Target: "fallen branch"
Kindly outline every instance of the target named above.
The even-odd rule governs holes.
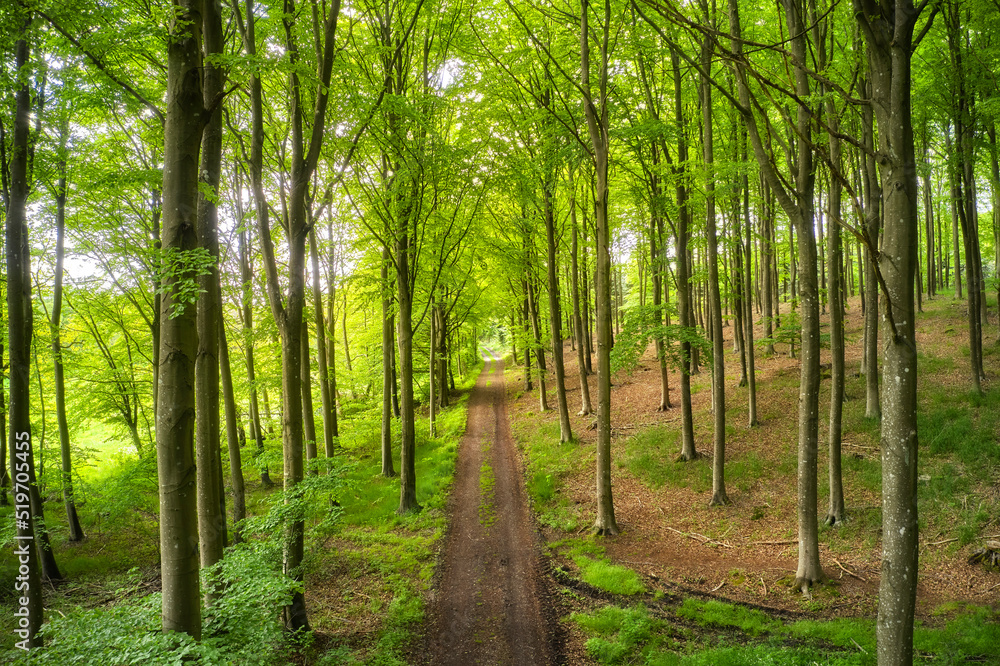
[[[789,545],[796,544],[799,542],[796,540],[782,540],[778,541],[766,541],[752,542],[751,545]]]
[[[764,596],[768,596],[768,589],[764,580],[763,577],[760,577],[760,581],[762,584],[764,591]]]
[[[834,561],[842,571],[855,578],[863,582],[868,582],[867,580],[859,575],[852,572],[846,568],[836,559],[834,557]]]
[[[671,527],[667,526],[667,529],[685,537],[690,538],[706,545],[713,544],[729,548],[733,548],[733,546],[711,538],[701,534],[692,532],[688,533],[677,530]]]
[[[720,584],[711,590],[713,593],[717,591],[723,587],[726,583],[725,579]]]
[[[958,538],[951,538],[948,539],[932,542],[925,544],[924,543],[924,547],[939,545],[952,542],[958,541]]]
[[[842,446],[847,446],[851,447],[864,449],[869,450],[879,450],[879,447],[867,446],[853,443],[844,441],[841,441]]]

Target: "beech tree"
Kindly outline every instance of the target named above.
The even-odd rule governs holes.
[[[608,217],[609,117],[609,52],[613,15],[610,0],[605,0],[602,7],[594,12],[600,29],[592,36],[590,28],[590,0],[581,0],[580,25],[581,80],[580,86],[591,147],[590,157],[594,168],[594,203],[597,244],[596,249],[596,281],[595,298],[597,306],[596,329],[598,367],[597,448],[597,516],[594,528],[599,535],[615,535],[619,533],[614,511],[611,476],[611,367],[610,362],[612,317],[610,293],[611,263],[609,254],[610,228]],[[598,43],[596,63],[597,85],[592,84],[591,39]]]
[[[911,60],[914,47],[929,28],[931,18],[915,39],[915,28],[926,2],[917,7],[909,0],[878,4],[865,0],[854,0],[855,16],[868,49],[875,117],[878,127],[878,150],[885,219],[885,236],[878,264],[885,305],[881,319],[885,344],[882,357],[884,377],[892,379],[882,383],[882,425],[880,444],[882,461],[883,549],[877,629],[878,662],[880,666],[910,664],[913,659],[913,623],[915,610],[918,551],[917,468],[918,447],[917,426],[917,359],[914,318],[914,282],[917,242],[917,184],[911,108]]]
[[[160,358],[156,419],[157,462],[160,487],[160,521],[163,631],[182,631],[198,639],[201,635],[201,614],[198,525],[196,508],[194,444],[195,412],[194,374],[197,351],[196,310],[190,298],[190,282],[195,279],[197,250],[198,170],[204,108],[201,74],[202,62],[201,0],[174,0],[168,51],[168,89],[164,135],[163,212],[161,277],[164,294],[160,314]]]
[[[797,98],[795,122],[795,158],[788,157],[794,189],[787,189],[777,169],[775,157],[762,138],[751,97],[737,0],[729,0],[730,29],[740,110],[743,115],[754,154],[764,176],[794,227],[798,240],[798,294],[802,311],[802,343],[799,397],[798,482],[799,559],[795,582],[805,593],[812,584],[822,581],[824,574],[819,561],[817,507],[817,474],[819,367],[819,295],[814,227],[814,205],[815,177],[812,141],[812,111],[804,100],[811,94],[810,76],[806,69],[807,29],[805,4],[796,0],[786,0],[782,6],[791,38],[790,50],[794,76],[794,93]],[[767,132],[773,131],[766,116],[763,121]],[[789,116],[786,122],[791,125],[793,120]]]
[[[18,511],[16,526],[18,541],[18,563],[27,565],[26,588],[18,590],[27,601],[27,636],[22,637],[30,648],[39,646],[43,643],[38,633],[42,625],[43,615],[40,560],[35,541],[37,533],[35,517],[39,515],[40,503],[35,500],[37,493],[29,407],[30,358],[32,323],[30,262],[26,208],[29,191],[29,115],[31,111],[31,97],[28,72],[33,16],[25,5],[17,3],[18,37],[15,46],[15,69],[18,81],[15,97],[14,135],[11,145],[9,184],[5,187],[7,203],[5,219],[6,289],[9,350],[10,354],[9,455],[14,506]]]

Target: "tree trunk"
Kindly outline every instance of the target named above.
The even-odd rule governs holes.
[[[342,329],[343,342],[345,359],[345,366],[348,373],[348,377],[352,399],[357,399],[356,389],[354,379],[353,365],[351,355],[347,327],[347,316],[348,304],[346,287],[342,288],[343,294]]]
[[[719,506],[731,503],[725,487],[725,461],[726,437],[725,364],[723,340],[718,248],[716,233],[716,216],[714,158],[714,140],[712,110],[712,85],[709,79],[713,52],[713,42],[709,37],[703,41],[701,57],[702,74],[700,103],[702,107],[703,143],[703,154],[706,171],[706,223],[708,278],[708,294],[713,347],[712,370],[713,416],[713,493],[709,506]],[[714,24],[714,16],[705,17],[710,24]]]
[[[581,408],[578,415],[589,415],[592,411],[591,401],[585,361],[586,349],[586,344],[583,319],[581,309],[579,286],[578,247],[578,233],[576,211],[576,191],[573,181],[573,169],[570,170],[571,207],[570,211],[572,231],[571,266],[574,326],[577,334],[578,342],[576,349],[581,392]]]
[[[440,330],[438,318],[438,308],[435,295],[431,296],[431,301],[429,366],[429,394],[428,407],[429,437],[435,438],[435,424],[436,418],[439,386],[438,367],[438,338],[440,334]]]
[[[62,310],[66,190],[66,164],[65,151],[69,130],[68,121],[63,123],[60,128],[60,147],[61,151],[58,167],[59,176],[55,191],[56,205],[56,247],[55,270],[50,327],[54,368],[53,378],[62,468],[62,479],[63,495],[70,541],[77,542],[83,540],[84,535],[77,512],[73,490],[72,463],[69,428],[66,412],[64,370],[62,355],[61,330]]]
[[[935,226],[934,203],[929,169],[923,172],[923,186],[922,190],[924,206],[925,224],[926,253],[927,295],[929,299],[935,296],[937,291],[937,270],[935,258],[935,236],[934,232]],[[929,151],[926,119],[923,126],[923,155],[925,163],[929,158]]]
[[[814,175],[811,138],[812,113],[804,103],[797,106],[796,129],[796,156],[792,164],[794,191],[786,190],[761,137],[754,114],[745,69],[741,28],[736,0],[729,0],[732,45],[741,110],[756,159],[764,176],[792,224],[798,239],[797,285],[801,308],[802,340],[799,400],[798,455],[798,504],[799,560],[794,584],[805,592],[813,584],[822,580],[824,576],[819,560],[817,506],[817,476],[819,365],[819,304],[816,244],[814,234]],[[790,47],[797,97],[803,101],[810,96],[809,76],[804,67],[806,60],[805,5],[797,0],[782,0],[791,40]]]
[[[550,192],[546,187],[543,193],[546,234],[549,317],[553,364],[555,372],[555,379],[560,428],[560,442],[569,442],[572,438],[565,387],[565,378],[561,324],[561,315],[559,291],[554,203]]]
[[[257,385],[254,350],[253,327],[252,292],[253,285],[245,230],[241,229],[239,233],[239,249],[241,273],[241,306],[242,334],[244,343],[247,378],[250,390],[250,415],[251,435],[255,442],[257,455],[264,453],[264,440],[260,412],[259,396]],[[263,488],[271,488],[273,484],[266,464],[260,467],[260,479]],[[257,215],[267,216],[267,201],[261,201],[256,208]]]
[[[523,334],[525,339],[524,352],[525,359],[524,364],[524,392],[531,391],[533,387],[531,376],[531,336],[529,330],[529,312],[527,292],[527,281],[522,280],[522,289],[523,301],[521,309]]]
[[[917,359],[915,339],[913,281],[917,235],[917,188],[911,113],[911,61],[913,27],[919,15],[909,0],[895,0],[894,6],[882,6],[870,0],[854,0],[854,13],[868,46],[869,64],[874,85],[873,100],[878,125],[886,224],[883,251],[879,264],[887,293],[883,322],[883,373],[894,381],[883,383],[883,412],[881,434],[883,521],[883,554],[876,633],[879,666],[892,666],[913,663],[913,625],[918,567],[917,440]]]
[[[301,357],[300,362],[301,386],[301,398],[303,414],[303,434],[305,443],[307,474],[312,475],[318,474],[318,468],[315,463],[308,464],[317,458],[317,445],[316,428],[311,385],[311,352],[308,335],[308,324],[303,320],[301,335]]]
[[[9,501],[7,495],[7,489],[10,484],[9,470],[7,451],[7,430],[6,426],[7,418],[7,411],[5,401],[4,381],[6,377],[6,367],[4,363],[4,345],[0,342],[0,506],[9,506]]]
[[[764,352],[769,357],[775,354],[774,346],[772,341],[779,316],[775,305],[777,300],[776,260],[773,240],[775,209],[774,199],[770,186],[761,174],[761,182],[763,213],[761,217],[761,250],[762,295],[765,339],[768,340]]]
[[[230,479],[233,497],[233,543],[243,542],[241,523],[246,517],[245,483],[242,468],[240,445],[239,418],[237,414],[227,337],[224,321],[220,319],[219,332],[219,356],[224,409],[225,413],[227,442],[230,461]]]
[[[685,175],[688,158],[687,136],[683,111],[680,59],[676,49],[671,49],[671,60],[673,68],[675,101],[675,120],[677,128],[677,164],[674,169],[677,177],[676,192],[676,203],[679,210],[675,241],[676,279],[680,324],[693,332],[694,319],[690,285],[691,257],[689,250],[689,237],[690,213]],[[685,338],[681,342],[681,407],[682,411],[680,460],[689,461],[698,457],[694,442],[691,397],[691,377],[694,362],[691,342]]]
[[[219,193],[223,131],[221,108],[215,108],[205,124],[201,138],[201,162],[198,185],[197,234],[198,246],[215,260],[205,273],[197,278],[201,294],[197,301],[196,318],[198,347],[195,363],[195,401],[197,405],[195,431],[197,473],[197,501],[201,568],[206,569],[222,559],[227,537],[221,464],[219,338],[222,301],[218,267],[219,255],[218,227],[216,197]],[[218,0],[205,0],[202,4],[202,25],[205,56],[202,93],[204,108],[210,108],[224,92],[225,73],[211,61],[209,57],[222,53],[224,39]],[[213,604],[218,592],[213,589],[205,589],[206,606]]]
[[[748,377],[748,427],[758,426],[756,383],[753,303],[752,292],[752,258],[751,251],[753,243],[752,224],[749,201],[749,181],[746,171],[742,172],[741,179],[742,201],[743,218],[746,225],[746,238],[744,242],[745,288],[745,312],[744,323],[745,327],[744,346]],[[747,163],[747,135],[744,127],[740,131],[741,160]],[[737,220],[738,237],[740,226]]]
[[[610,233],[608,214],[609,119],[608,114],[608,46],[612,15],[610,0],[604,1],[600,51],[598,99],[595,105],[590,78],[589,0],[581,0],[581,87],[595,170],[595,188],[594,195],[596,231],[596,276],[598,388],[597,484],[597,516],[594,528],[599,535],[617,535],[619,531],[614,512],[611,477],[611,379],[610,356],[612,315],[611,310],[611,263],[609,251]]]
[[[835,173],[830,179],[829,207],[830,219],[827,232],[829,277],[828,290],[830,317],[831,382],[828,436],[829,502],[825,524],[832,526],[838,525],[844,521],[846,513],[842,478],[841,444],[845,373],[844,307],[842,297],[842,284],[841,265],[842,261],[841,216],[843,184]],[[840,174],[844,172],[839,131],[839,117],[836,103],[829,98],[826,103],[829,131],[829,155],[833,169]],[[826,67],[827,48],[825,43],[820,44],[821,69]],[[811,21],[815,26],[816,4],[811,3]],[[824,96],[826,92],[825,86],[820,86],[820,95]]]
[[[544,350],[541,343],[540,324],[535,295],[535,290],[530,278],[526,284],[530,320],[532,329],[532,346],[535,350],[538,372],[539,396],[540,411],[544,412],[550,410],[547,400],[546,378],[547,372]]]
[[[393,354],[394,337],[392,327],[391,304],[389,293],[391,286],[388,273],[391,262],[388,246],[383,246],[382,255],[381,273],[382,297],[381,301],[383,318],[382,325],[382,402],[380,446],[381,450],[381,474],[386,477],[394,477],[395,473],[392,455],[392,420],[393,416],[392,397],[394,390],[393,373],[394,369]]]
[[[203,124],[201,37],[201,2],[197,0],[175,0],[168,44],[168,77],[166,121],[164,128],[162,248],[163,289],[165,294],[161,301],[159,390],[156,417],[157,458],[160,493],[160,534],[163,632],[182,631],[199,640],[201,633],[201,614],[196,476],[194,453],[195,415],[195,364],[198,346],[195,305],[177,299],[178,285],[185,276],[185,261],[197,249],[198,163]]]
[[[335,454],[337,429],[336,420],[336,407],[331,389],[331,370],[328,360],[325,318],[323,310],[322,293],[320,285],[320,272],[318,247],[314,225],[309,231],[308,238],[313,282],[312,287],[312,295],[316,333],[317,354],[324,441],[324,453],[327,458],[332,458]]]
[[[329,262],[327,268],[327,305],[324,326],[324,334],[327,344],[328,375],[324,378],[328,385],[328,391],[330,398],[330,423],[334,446],[336,448],[336,439],[339,435],[338,424],[338,400],[336,362],[336,334],[335,330],[336,318],[336,284],[335,261],[336,244],[334,244],[332,219],[328,217],[327,231],[330,242]]]
[[[400,501],[397,513],[402,514],[421,509],[416,499],[414,399],[413,395],[412,322],[412,289],[410,283],[408,217],[402,216],[399,222],[396,237],[396,274],[398,313],[397,336],[400,371],[401,450]]]
[[[864,352],[862,372],[866,380],[866,417],[878,420],[881,416],[878,376],[878,315],[879,297],[873,257],[871,248],[878,248],[882,214],[880,209],[881,193],[876,167],[873,111],[871,105],[864,105],[862,109],[863,141],[868,154],[864,156],[866,202],[865,207],[865,229],[870,247],[865,247],[864,258],[865,287],[864,294]],[[869,95],[873,94],[871,81],[867,81],[865,87]]]
[[[43,639],[38,634],[43,622],[43,605],[39,559],[34,545],[36,520],[31,501],[31,491],[34,480],[34,457],[31,442],[30,403],[30,372],[29,355],[31,346],[32,318],[30,287],[30,258],[27,239],[26,208],[29,190],[28,173],[30,96],[27,69],[30,51],[27,37],[31,24],[31,13],[19,2],[18,10],[23,13],[23,24],[15,46],[15,64],[21,83],[15,94],[14,131],[9,165],[10,185],[5,231],[6,245],[8,339],[10,347],[10,401],[9,418],[10,442],[9,461],[16,520],[15,555],[26,570],[20,569],[15,589],[20,593],[17,614],[26,613],[26,624],[13,631],[19,637],[18,648],[41,647]]]
[[[666,314],[664,310],[664,293],[663,284],[666,279],[666,243],[662,213],[658,210],[651,216],[650,233],[650,248],[652,272],[653,303],[658,326],[664,322]],[[657,411],[665,411],[672,408],[670,398],[669,377],[665,338],[661,335],[657,335],[654,342],[660,378],[660,400]],[[653,176],[655,180],[652,186],[654,195],[658,199],[662,194],[658,176]],[[653,162],[655,167],[658,162],[658,149],[653,146],[654,157]]]
[[[305,246],[310,221],[307,200],[308,188],[321,152],[335,47],[334,40],[340,7],[340,0],[334,0],[320,27],[318,17],[314,26],[322,53],[311,121],[311,135],[307,145],[303,130],[304,114],[298,73],[293,68],[289,77],[291,140],[291,171],[287,199],[287,285],[283,296],[270,227],[265,215],[257,215],[266,278],[266,292],[271,311],[281,334],[282,381],[282,436],[286,503],[292,503],[291,491],[303,478],[302,344],[303,311],[305,299]],[[283,568],[285,575],[300,583],[303,579],[304,519],[300,511],[289,517],[285,526]],[[259,76],[254,76],[252,82],[252,120],[253,134],[251,166],[255,195],[263,203],[264,197],[262,177],[263,123]],[[300,587],[283,611],[284,626],[291,631],[309,630],[304,595]],[[295,8],[292,0],[285,0],[284,39],[288,58],[293,66],[299,61],[294,27]],[[248,25],[253,25],[252,0],[248,0]]]
[[[582,301],[583,333],[585,344],[584,357],[587,375],[593,375],[592,356],[594,349],[591,321],[590,296],[591,279],[588,270],[588,251],[587,216],[586,209],[584,209],[583,235],[584,239],[582,246]]]

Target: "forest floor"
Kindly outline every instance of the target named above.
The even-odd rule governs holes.
[[[786,619],[873,618],[877,609],[881,548],[880,468],[877,421],[865,418],[865,378],[859,375],[863,326],[860,303],[853,298],[847,316],[847,382],[844,417],[844,478],[848,520],[841,527],[825,527],[829,370],[824,370],[820,399],[820,555],[829,582],[814,588],[808,598],[790,587],[797,564],[796,461],[799,363],[782,344],[769,358],[757,350],[758,427],[747,428],[747,389],[738,387],[739,356],[733,353],[732,325],[725,326],[728,506],[710,508],[712,431],[710,373],[706,368],[692,379],[695,437],[702,460],[678,463],[680,418],[678,374],[670,371],[672,410],[657,412],[660,396],[659,372],[651,349],[632,373],[618,373],[613,380],[612,409],[613,491],[620,536],[602,539],[588,537],[594,516],[594,416],[578,416],[580,384],[576,353],[565,344],[566,383],[575,441],[559,447],[557,412],[539,412],[537,390],[524,391],[523,366],[507,367],[507,391],[512,430],[525,456],[526,482],[553,573],[565,642],[561,663],[595,663],[585,647],[589,635],[571,616],[613,603],[655,605],[665,599],[722,600]],[[1000,572],[966,562],[970,553],[1000,531],[1000,469],[996,458],[997,420],[986,414],[996,399],[987,382],[987,399],[970,396],[964,303],[945,295],[925,304],[917,323],[921,373],[920,560],[917,615],[921,622],[938,625],[970,604],[995,607],[1000,601]],[[615,595],[613,586],[587,584],[589,570],[598,565],[636,572],[638,584]],[[987,374],[995,381],[995,325],[984,330]],[[985,456],[965,447],[974,439],[995,452]],[[590,394],[596,405],[596,376],[589,377]],[[821,363],[829,363],[829,351],[824,348]]]

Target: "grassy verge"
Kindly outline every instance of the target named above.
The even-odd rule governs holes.
[[[466,425],[467,397],[481,366],[471,369],[454,404],[437,416],[437,437],[429,438],[427,419],[418,417],[416,457],[417,499],[424,509],[417,513],[398,516],[399,479],[381,476],[378,410],[354,404],[343,426],[334,474],[318,476],[302,504],[307,525],[304,573],[307,607],[314,633],[299,640],[282,633],[277,610],[290,594],[289,579],[281,574],[281,529],[270,509],[282,505],[280,489],[264,490],[256,480],[258,462],[247,458],[243,469],[248,481],[248,511],[255,517],[248,528],[253,546],[228,551],[222,576],[229,582],[223,601],[205,615],[205,638],[196,644],[183,638],[165,639],[159,634],[158,549],[155,461],[125,459],[91,482],[94,492],[82,515],[89,538],[79,546],[64,543],[65,521],[56,502],[47,506],[57,558],[69,581],[46,591],[47,619],[54,620],[46,648],[27,655],[3,651],[13,646],[13,570],[8,556],[0,559],[0,662],[32,664],[75,663],[169,663],[175,654],[205,664],[248,663],[288,663],[293,653],[300,664],[407,664],[423,623],[425,594],[433,577],[437,550],[447,522],[446,503],[454,471],[457,445]],[[8,509],[0,509],[2,525],[11,522]],[[280,461],[270,461],[272,471],[280,468]]]
[[[761,664],[806,666],[814,664],[867,666],[876,664],[874,621],[855,619],[782,621],[760,611],[722,602],[687,599],[677,607],[651,600],[650,605],[606,606],[589,613],[574,613],[570,619],[587,634],[586,648],[588,655],[599,664],[696,665],[738,665]],[[965,607],[934,626],[916,625],[914,647],[922,664],[954,664],[995,659],[995,645],[1000,644],[1000,625],[996,611],[984,608]]]

